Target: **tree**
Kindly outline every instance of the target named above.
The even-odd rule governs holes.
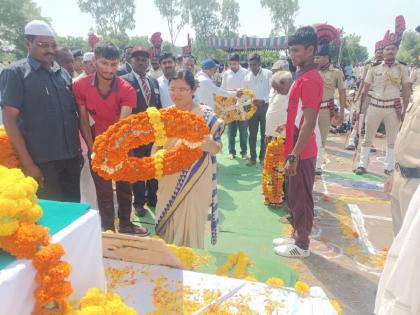
[[[260,0],[261,6],[270,10],[272,22],[274,25],[272,32],[274,34],[280,33],[286,35],[291,34],[295,29],[294,22],[299,9],[299,4],[298,0]]]
[[[171,39],[171,43],[174,48],[175,44],[180,32],[185,25],[189,23],[189,15],[188,10],[183,0],[155,0],[154,2],[160,13],[162,17],[166,19]]]
[[[58,45],[62,47],[65,47],[71,50],[80,49],[85,52],[90,51],[90,48],[87,41],[87,38],[70,36],[62,37],[58,36],[56,39]]]
[[[110,40],[117,45],[122,45],[122,43],[128,41],[128,35],[126,34],[126,30],[134,29],[135,25],[134,15],[135,11],[135,5],[134,0],[121,0],[117,1],[103,0],[78,0],[77,3],[82,12],[86,12],[90,14],[94,17],[98,33],[106,40]]]
[[[340,65],[352,65],[360,63],[366,61],[369,57],[367,49],[365,46],[360,45],[360,36],[355,34],[349,34],[344,36],[341,50],[342,49]],[[333,63],[337,64],[338,60],[340,47],[338,46],[333,46],[331,49],[332,53],[330,54],[334,57],[331,58]]]
[[[397,58],[398,60],[411,64],[418,62],[418,57],[420,54],[420,35],[417,33],[413,31],[406,31],[403,38],[401,44]]]
[[[239,15],[240,8],[239,4],[234,0],[223,0],[222,2],[220,15],[219,35],[228,38],[234,38],[238,36],[238,28],[240,24],[239,19],[238,13]]]
[[[11,61],[22,58],[26,55],[26,50],[24,46],[24,26],[32,20],[37,19],[43,20],[49,23],[50,21],[48,18],[42,17],[40,8],[31,0],[2,0],[0,7],[0,61]]]

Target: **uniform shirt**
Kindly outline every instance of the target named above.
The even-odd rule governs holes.
[[[412,87],[413,91],[420,87],[420,66],[414,68],[411,73],[410,78],[410,82],[412,83]]]
[[[214,100],[214,95],[229,97],[237,95],[235,91],[228,91],[222,88],[217,86],[209,76],[203,71],[199,71],[196,76],[196,80],[198,81],[198,87],[195,94],[197,102],[201,103],[213,109],[215,105]]]
[[[271,82],[272,72],[267,69],[261,68],[257,75],[254,75],[252,71],[248,72],[245,78],[246,88],[250,89],[254,92],[256,100],[262,100],[268,104],[271,86]]]
[[[95,122],[95,136],[100,134],[107,130],[112,125],[119,121],[122,106],[127,106],[132,108],[136,108],[137,97],[135,89],[130,84],[130,83],[119,77],[114,77],[111,90],[107,96],[105,97],[101,95],[97,87],[96,78],[96,72],[86,77],[80,79],[74,83],[73,91],[78,105],[86,107],[90,115]]]
[[[294,82],[291,88],[289,97],[286,127],[286,136],[285,151],[284,151],[286,158],[292,151],[295,144],[296,132],[299,132],[304,120],[303,113],[303,108],[314,108],[318,114],[320,107],[320,103],[322,99],[323,87],[323,81],[315,65],[310,65],[314,67],[309,70],[301,70],[302,74],[297,73],[297,78]],[[299,159],[303,160],[313,158],[317,156],[317,147],[315,133],[313,132],[301,153]]]
[[[396,141],[394,150],[396,155],[396,160],[402,167],[415,168],[420,168],[420,147],[419,143],[420,135],[420,89],[417,89],[413,95],[413,101],[408,106],[406,111],[405,118],[403,122]]]
[[[270,97],[270,99],[266,115],[266,130],[265,135],[268,136],[275,137],[279,135],[276,131],[278,127],[286,123],[287,115],[287,110],[289,94],[285,95],[280,94],[274,91]]]
[[[365,82],[371,85],[371,91],[370,95],[375,98],[381,100],[391,100],[395,99],[400,98],[401,85],[405,84],[410,82],[408,67],[397,61],[390,67],[383,62],[379,63],[381,64],[374,65],[369,69],[366,77]]]
[[[323,80],[324,85],[323,92],[323,96],[322,101],[326,101],[329,100],[334,99],[336,89],[341,90],[345,90],[343,74],[341,70],[337,69],[332,65],[327,69],[325,70],[320,70],[320,74]]]
[[[28,150],[35,163],[40,163],[73,158],[77,156],[80,146],[78,132],[78,122],[77,107],[71,89],[71,76],[54,62],[50,72],[37,61],[30,56],[15,63],[8,68],[3,70],[0,76],[0,107],[9,106],[19,110],[19,127],[25,141]]]
[[[245,88],[245,78],[248,72],[248,70],[247,70],[242,67],[240,67],[238,71],[234,72],[230,69],[229,69],[223,73],[222,78],[222,82],[221,87],[226,90],[233,90]]]
[[[169,92],[169,81],[163,74],[162,76],[157,79],[157,80],[159,84],[160,96],[161,96],[162,108],[165,108],[170,106],[174,104],[174,103],[170,97]]]

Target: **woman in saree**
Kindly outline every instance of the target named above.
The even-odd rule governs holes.
[[[217,239],[217,226],[218,222],[217,209],[216,155],[222,149],[221,137],[224,127],[223,121],[218,118],[209,107],[202,104],[196,104],[193,100],[196,82],[191,71],[187,70],[177,71],[175,76],[169,80],[169,90],[170,96],[178,109],[192,112],[202,117],[206,122],[211,133],[206,136],[200,147],[203,152],[202,157],[187,170],[163,177],[159,180],[158,199],[156,210],[156,233],[167,242],[180,246],[187,246],[197,248],[204,248],[205,223],[211,218],[211,240],[214,245]],[[171,149],[179,143],[180,139],[173,138],[169,140],[163,149]]]

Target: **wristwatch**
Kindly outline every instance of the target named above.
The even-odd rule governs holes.
[[[297,161],[297,156],[292,154],[289,154],[287,158],[287,162],[288,161],[291,163],[293,163]]]

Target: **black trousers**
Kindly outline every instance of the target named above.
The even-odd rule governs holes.
[[[80,176],[81,168],[79,156],[74,158],[62,160],[53,161],[37,164],[43,174],[44,178],[44,186],[39,188],[37,194],[38,198],[66,202],[80,202]]]
[[[268,107],[268,103],[264,103],[264,105],[258,107],[257,111],[248,122],[249,131],[249,135],[250,159],[255,162],[257,157],[256,151],[257,137],[258,131],[258,127],[260,127],[260,136],[261,140],[260,143],[260,148],[259,157],[260,161],[264,161],[265,153],[266,148],[264,138],[265,138],[266,116],[267,111]]]
[[[133,205],[136,206],[145,206],[146,202],[150,205],[156,205],[157,199],[158,181],[155,179],[145,181],[141,181],[137,182],[132,185],[133,189],[134,200]],[[134,150],[134,155],[139,158],[146,157],[150,156],[152,147],[152,144],[148,144],[150,145],[142,146]]]

